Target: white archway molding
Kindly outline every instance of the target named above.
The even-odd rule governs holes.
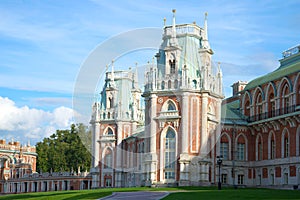
[[[253,101],[251,102],[256,103],[257,97],[260,93],[262,97],[262,101],[266,100],[265,99],[265,94],[261,86],[259,86],[254,90],[253,97]]]
[[[278,97],[284,96],[282,95],[285,84],[286,83],[287,83],[289,88],[289,92],[290,94],[293,90],[293,86],[291,80],[287,77],[283,77],[280,82],[278,88]]]
[[[270,90],[273,90],[274,94],[274,97],[278,96],[277,95],[277,89],[275,84],[272,80],[271,83],[270,81],[266,89],[266,100],[269,100],[269,95],[268,95]]]
[[[178,155],[178,134],[176,130],[172,126],[168,125],[161,131],[160,142],[160,161],[160,179],[161,181],[165,181],[164,172],[165,161],[164,156],[165,156],[164,152],[165,146],[165,141],[166,135],[169,129],[170,129],[174,132],[175,136],[175,158],[177,161]],[[175,177],[174,182],[177,178],[177,164],[175,164]]]
[[[177,104],[171,99],[169,99],[165,101],[161,109],[161,112],[165,112],[169,110],[168,109],[169,103],[172,103],[175,108],[174,112],[175,111],[178,111],[178,107]]]
[[[102,170],[104,167],[103,163],[105,163],[105,156],[107,151],[110,151],[112,156],[112,168],[114,165],[114,152],[112,147],[111,146],[108,146],[104,147],[104,148],[102,152],[102,160],[101,158],[102,166]]]
[[[242,105],[243,113],[244,115],[247,108],[245,108],[246,100],[249,100],[249,106],[253,105],[252,104],[252,96],[250,92],[248,91],[246,91],[243,96],[242,101]],[[250,110],[250,115],[251,113],[251,108]]]
[[[109,126],[108,126],[104,129],[104,133],[103,131],[104,135],[108,135],[109,128],[112,132],[114,136],[115,135],[115,131],[113,127]]]

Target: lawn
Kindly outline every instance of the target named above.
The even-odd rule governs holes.
[[[91,190],[71,191],[44,192],[36,193],[31,193],[11,195],[0,196],[0,200],[23,199],[52,200],[59,200],[96,199],[112,194],[112,192],[137,191],[169,191],[170,195],[164,198],[164,200],[182,200],[186,199],[190,200],[195,199],[226,199],[231,199],[229,200],[238,199],[300,199],[300,190],[295,191],[293,190],[283,190],[261,189],[238,189],[224,188],[220,191],[213,187],[190,187],[168,188],[151,188],[143,187],[141,188],[122,188],[100,189]]]

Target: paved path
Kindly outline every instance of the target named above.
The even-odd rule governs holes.
[[[105,197],[98,200],[129,200],[127,199],[134,200],[157,200],[161,199],[169,194],[168,192],[153,192],[142,191],[138,192],[115,192],[110,196]]]

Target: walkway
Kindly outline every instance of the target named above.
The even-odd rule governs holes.
[[[142,191],[138,192],[115,192],[110,196],[105,197],[98,200],[129,200],[127,199],[134,200],[157,200],[161,199],[169,194],[168,192],[153,192],[145,191]]]

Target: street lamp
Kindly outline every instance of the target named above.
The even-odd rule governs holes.
[[[221,190],[221,168],[222,160],[222,156],[217,156],[217,163],[219,172],[218,185],[218,190]]]

